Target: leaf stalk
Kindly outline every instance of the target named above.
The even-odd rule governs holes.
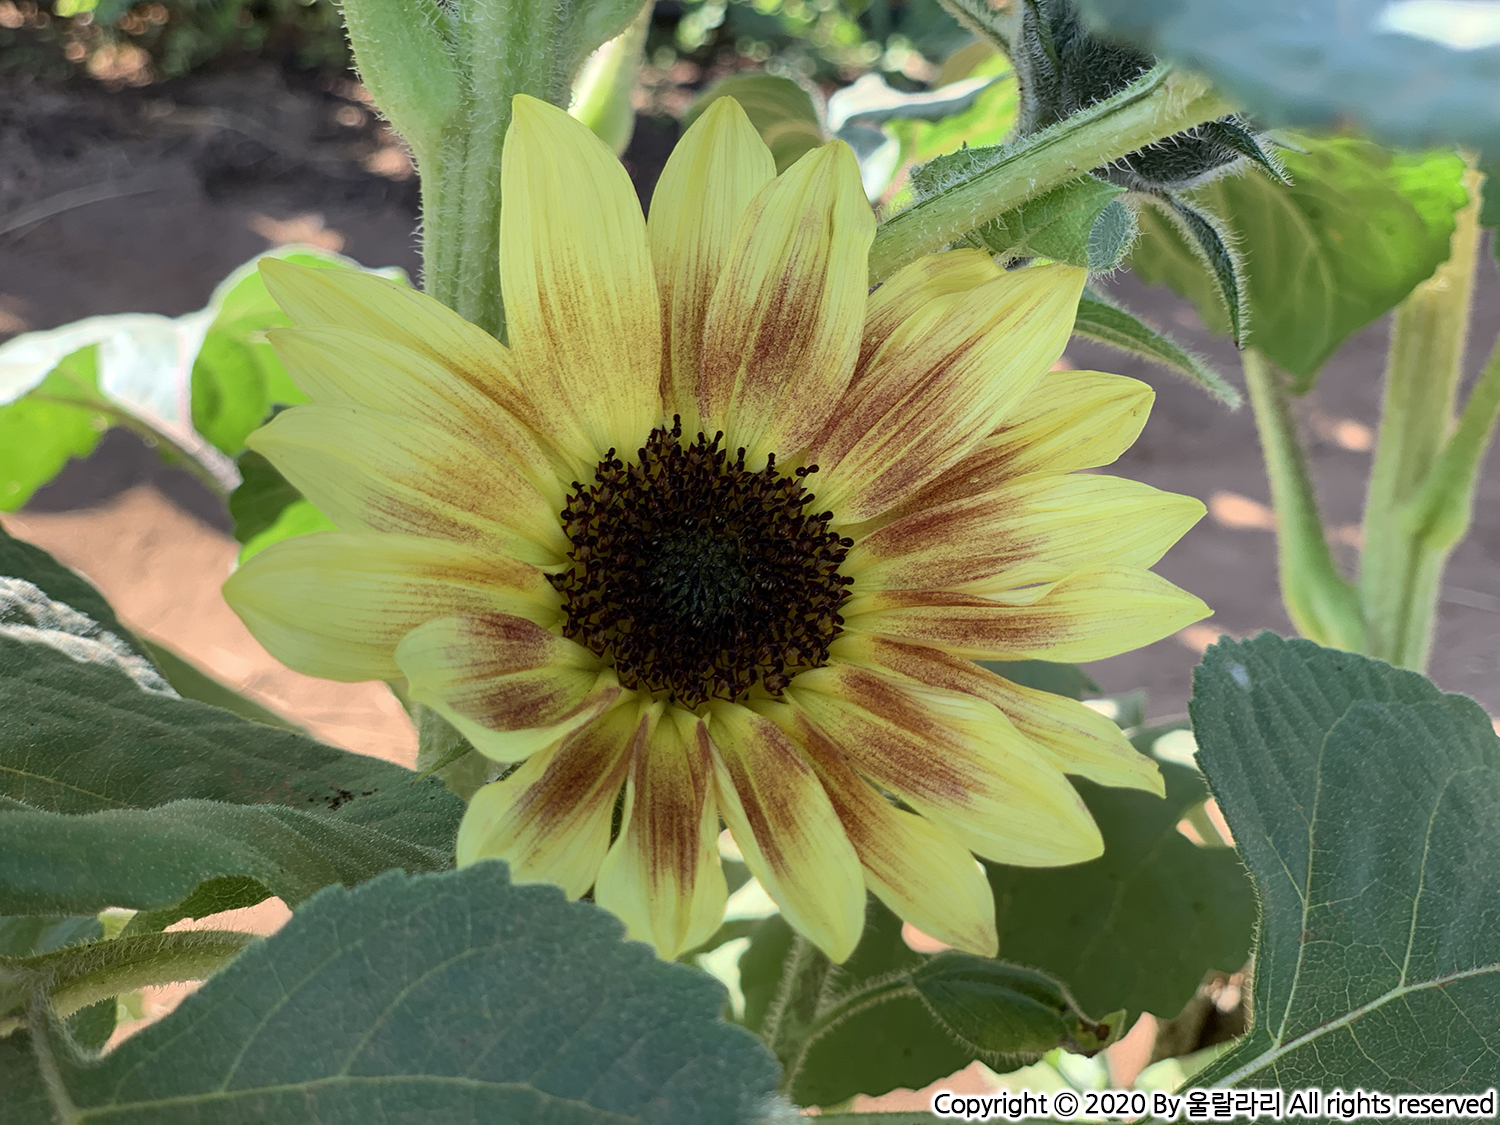
[[[1380,424],[1365,511],[1360,593],[1367,629],[1367,654],[1422,672],[1429,661],[1442,575],[1448,557],[1469,527],[1479,461],[1493,429],[1500,400],[1500,358],[1491,357],[1455,429],[1456,405],[1464,361],[1479,250],[1480,175],[1471,166],[1464,180],[1470,202],[1456,214],[1450,258],[1414,290],[1396,310],[1389,346]]]
[[[1340,574],[1332,556],[1318,509],[1314,488],[1281,377],[1257,349],[1247,348],[1240,355],[1257,427],[1278,525],[1278,562],[1283,602],[1298,632],[1318,643],[1354,651],[1364,651],[1364,625],[1358,594],[1354,586]]]
[[[1232,113],[1232,107],[1200,78],[1159,66],[1126,89],[1049,128],[1016,141],[985,168],[891,217],[878,228],[869,258],[870,284],[880,283],[913,260],[940,249],[975,228],[1078,176],[1203,122]]]

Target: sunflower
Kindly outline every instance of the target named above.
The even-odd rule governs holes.
[[[981,955],[997,951],[993,901],[976,855],[1011,865],[1068,865],[1100,855],[1101,835],[1066,775],[1161,793],[1160,774],[1106,719],[1074,701],[1011,683],[974,660],[1097,660],[1156,640],[1207,614],[1205,605],[1147,570],[1204,512],[1199,501],[1082,470],[1110,463],[1137,437],[1153,397],[1145,384],[1111,374],[1051,370],[1068,340],[1084,273],[1056,264],[1005,271],[978,250],[929,255],[868,293],[866,260],[874,225],[851,150],[833,141],[777,176],[771,155],[733,99],[716,100],[671,154],[645,221],[625,170],[590,132],[553,106],[519,95],[503,155],[500,267],[509,341],[504,345],[424,295],[368,274],[263,261],[265,282],[295,326],[271,333],[278,354],[312,402],[283,412],[248,441],[338,525],[267,548],[230,578],[224,594],[257,638],[286,665],[322,678],[399,680],[508,772],[473,796],[456,842],[460,864],[503,856],[517,881],[553,881],[573,897],[589,893],[666,958],[702,943],[721,922],[727,895],[718,842],[723,825],[787,921],[836,961],[847,959],[862,933],[867,889],[928,935]]]

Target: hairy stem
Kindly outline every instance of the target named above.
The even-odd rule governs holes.
[[[870,254],[870,284],[879,283],[916,258],[939,249],[973,229],[1032,198],[1082,174],[1205,121],[1226,115],[1232,108],[1199,79],[1159,66],[1127,89],[1051,127],[1009,145],[992,164],[959,183],[918,202],[879,226]]]
[[[1364,651],[1364,631],[1358,595],[1354,587],[1339,573],[1328,546],[1304,452],[1298,440],[1285,389],[1277,372],[1255,348],[1248,348],[1240,353],[1278,522],[1278,559],[1283,602],[1294,625],[1303,635],[1319,643],[1352,651]]]
[[[226,931],[186,931],[138,935],[66,949],[45,955],[8,962],[6,968],[24,976],[28,995],[39,991],[46,995],[55,1015],[62,1019],[96,1002],[149,985],[204,979],[236,956],[255,938],[250,934]]]
[[[50,1031],[51,1018],[45,997],[39,992],[32,996],[27,1006],[27,1025],[34,1057],[53,1106],[54,1118],[58,1125],[71,1125],[80,1120],[80,1116],[63,1081],[52,1050]]]
[[[503,339],[504,315],[498,273],[501,154],[513,96],[521,92],[566,107],[574,74],[589,53],[624,30],[641,9],[640,0],[400,0],[346,0],[343,5],[359,71],[379,105],[411,146],[422,181],[424,285],[428,292],[472,322]]]
[[[1444,453],[1444,442],[1454,426],[1456,397],[1462,373],[1479,248],[1479,175],[1471,169],[1465,181],[1470,203],[1457,213],[1450,258],[1426,281],[1417,286],[1397,309],[1390,339],[1379,430],[1366,505],[1360,583],[1369,655],[1421,671],[1427,664],[1447,549],[1433,549],[1413,507]]]

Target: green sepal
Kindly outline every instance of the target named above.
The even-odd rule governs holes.
[[[1094,289],[1085,289],[1079,301],[1073,332],[1077,336],[1118,349],[1185,377],[1232,409],[1238,409],[1243,401],[1243,396],[1201,357],[1185,348],[1168,335],[1151,328],[1128,311],[1109,301]]]

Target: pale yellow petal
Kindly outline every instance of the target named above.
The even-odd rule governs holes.
[[[629,937],[651,943],[662,958],[670,960],[708,939],[721,923],[728,891],[717,848],[719,818],[713,791],[713,770],[707,733],[700,718],[673,706],[654,705],[649,711],[633,747],[620,831],[599,872],[595,901],[625,921]]]
[[[496,611],[547,620],[558,618],[559,598],[542,573],[527,564],[450,542],[404,536],[362,533],[326,532],[295,537],[270,546],[242,565],[223,586],[224,597],[259,642],[284,664],[304,674],[345,681],[397,679],[401,674],[394,655],[397,644],[413,629],[433,619],[458,613]]]
[[[772,720],[733,703],[712,707],[710,722],[719,810],[751,871],[780,908],[787,921],[837,963],[852,954],[862,932],[865,909],[865,889],[859,859],[807,757]]]
[[[449,368],[408,347],[343,328],[272,329],[267,335],[294,381],[317,404],[361,407],[444,430],[516,470],[560,512],[565,498],[565,483],[533,431],[490,397],[483,394]]]
[[[432,298],[392,280],[358,270],[312,268],[266,256],[257,266],[270,294],[297,327],[341,328],[408,348],[445,367],[519,416],[528,416],[531,409],[521,389],[508,350],[493,337]]]
[[[930,819],[974,853],[1000,862],[1028,866],[1066,865],[1096,858],[1102,851],[1102,840],[1086,807],[1061,772],[992,705],[968,695],[931,688],[852,665],[834,664],[800,675],[786,695],[811,733],[842,749],[856,769]]]
[[[1150,567],[1205,514],[1205,506],[1195,498],[1162,491],[1128,479],[1100,475],[1039,473],[1013,480],[992,490],[928,509],[915,510],[859,539],[841,567],[859,590],[963,589],[968,592],[994,593],[1057,581],[1081,569],[1107,564]]]
[[[512,451],[496,443],[483,450],[447,430],[358,407],[309,404],[286,410],[247,439],[249,447],[263,454],[302,494],[344,530],[375,530],[447,539],[510,554],[543,567],[561,565],[569,548],[554,498],[540,492]]]
[[[883,670],[944,690],[964,692],[993,704],[1062,772],[1087,778],[1099,784],[1142,789],[1162,796],[1165,785],[1155,761],[1137,751],[1114,722],[1076,700],[1016,684],[974,663],[932,648],[847,631],[829,648],[832,658]]]
[[[844,606],[843,614],[850,629],[944,648],[969,657],[1000,660],[1042,659],[1069,663],[1102,659],[1155,642],[1212,613],[1204,602],[1145,569],[1123,566],[1108,566],[1077,572],[1050,588],[1045,596],[1027,605],[1010,605],[979,595],[938,591],[885,591],[866,596],[857,594]]]
[[[808,455],[820,468],[818,498],[846,524],[869,519],[892,508],[969,453],[1036,386],[1063,351],[1069,337],[1086,272],[1066,265],[1048,265],[1007,272],[969,291],[936,298],[907,317],[868,361]]]
[[[456,850],[459,867],[493,856],[506,860],[515,883],[551,882],[561,886],[570,898],[580,898],[593,884],[609,846],[613,814],[629,762],[629,750],[641,720],[636,706],[614,706],[560,743],[532,755],[506,777],[481,788],[472,798],[458,832]]]
[[[792,707],[772,703],[761,708],[795,739],[810,759],[860,859],[868,887],[897,914],[927,934],[964,951],[993,958],[998,947],[993,896],[988,882],[971,852],[930,820],[896,807],[855,771],[845,754],[808,725],[797,726]]]
[[[517,761],[554,743],[600,714],[621,695],[614,676],[590,651],[523,618],[491,613],[445,617],[430,621],[407,634],[396,647],[395,660],[408,682],[410,697],[437,710],[486,755],[500,761]]]
[[[699,359],[709,302],[729,255],[733,234],[755,195],[776,176],[774,159],[736,100],[729,96],[716,99],[674,147],[652,194],[647,228],[653,264],[663,307],[666,355],[663,389],[666,416],[681,414],[684,432],[692,437],[700,430],[697,401]]]
[[[860,358],[853,386],[857,385],[861,374],[868,369],[870,361],[891,335],[911,317],[918,315],[934,301],[951,295],[966,293],[1003,275],[1004,271],[987,251],[966,248],[947,252],[928,254],[909,264],[868,295]]]
[[[867,255],[875,223],[864,195],[854,155],[843,142],[832,142],[805,156],[756,195],[735,234],[706,317],[698,393],[701,424],[706,432],[725,431],[728,449],[746,448],[753,467],[764,463],[767,453],[790,457],[821,428],[851,378],[858,353],[867,287]]]
[[[516,95],[502,158],[502,204],[500,222],[500,274],[509,342],[517,369],[524,372],[526,389],[542,418],[583,464],[596,464],[609,448],[633,452],[660,421],[661,316],[641,209],[628,176],[612,152],[587,128],[556,107],[524,95]]]
[[[1020,476],[1037,471],[1062,472],[1110,464],[1134,443],[1147,419],[1155,393],[1149,385],[1127,377],[1090,371],[1055,371],[1048,374],[972,452],[914,494],[898,511],[931,507],[994,489]]]

